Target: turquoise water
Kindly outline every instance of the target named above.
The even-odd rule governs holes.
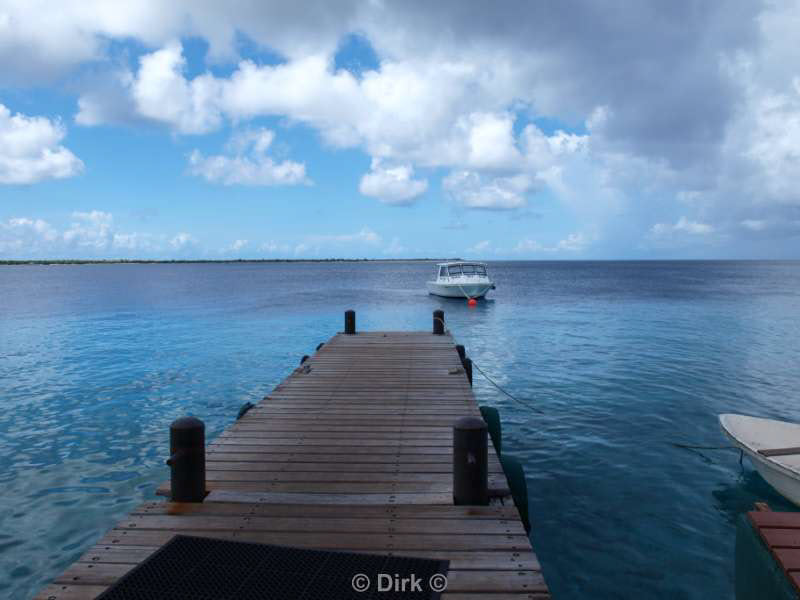
[[[477,307],[427,296],[422,287],[434,268],[426,264],[388,263],[23,266],[0,269],[0,597],[27,598],[66,567],[131,508],[152,495],[156,485],[169,476],[164,463],[171,420],[192,413],[205,420],[211,438],[233,421],[240,404],[262,398],[298,364],[299,358],[342,328],[343,310],[356,309],[359,329],[430,329],[432,310],[444,308],[448,326],[480,367],[511,392],[543,411],[540,415],[502,395],[475,372],[475,391],[481,403],[498,406],[504,423],[504,446],[523,459],[529,484],[534,543],[555,598],[732,598],[735,517],[761,498],[778,508],[790,508],[732,451],[691,452],[671,444],[724,445],[715,417],[719,412],[735,412],[800,421],[800,262],[528,263],[490,264],[498,289]]]

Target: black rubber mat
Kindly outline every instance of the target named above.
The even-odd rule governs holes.
[[[449,561],[404,557],[322,551],[190,536],[177,535],[99,596],[97,600],[361,600],[398,600],[403,599],[438,600],[449,568]],[[357,591],[366,581],[368,585],[364,591]]]

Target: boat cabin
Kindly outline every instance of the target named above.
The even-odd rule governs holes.
[[[476,277],[487,277],[486,265],[482,263],[445,263],[438,265],[439,269],[438,274],[438,279],[447,278]]]

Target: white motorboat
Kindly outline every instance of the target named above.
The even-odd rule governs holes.
[[[484,263],[467,262],[438,263],[436,280],[427,282],[427,287],[430,294],[446,297],[471,299],[485,296],[488,291],[496,287],[489,277]]]
[[[760,475],[783,496],[800,507],[800,424],[735,414],[721,414],[719,419],[722,430],[731,441],[746,454]]]

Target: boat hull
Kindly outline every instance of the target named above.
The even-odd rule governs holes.
[[[772,487],[788,500],[800,507],[800,470],[797,466],[800,456],[796,455],[776,457],[765,457],[757,451],[768,448],[798,446],[800,439],[800,425],[748,416],[727,414],[719,417],[721,428],[726,437],[746,454],[757,471]]]
[[[454,284],[443,284],[435,282],[427,282],[427,288],[430,294],[450,298],[480,298],[485,296],[492,287],[492,283],[476,283]]]

